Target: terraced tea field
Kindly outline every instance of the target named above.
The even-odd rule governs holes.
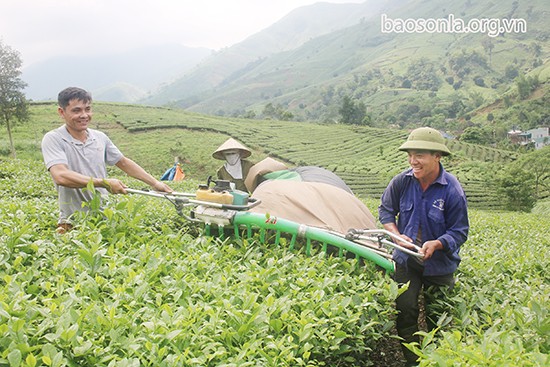
[[[257,161],[269,156],[285,162],[290,166],[312,165],[326,168],[341,176],[359,197],[379,198],[391,177],[407,167],[406,155],[396,149],[407,137],[406,131],[333,124],[321,124],[281,121],[234,119],[202,115],[174,109],[117,104],[95,103],[94,126],[106,131],[120,148],[152,172],[160,174],[172,163],[175,155],[184,156],[187,162],[184,168],[189,176],[202,180],[214,174],[220,162],[211,158],[211,153],[229,136],[236,138],[251,148],[254,153],[251,159]],[[443,160],[444,166],[458,177],[464,186],[471,208],[504,209],[503,202],[497,195],[495,186],[478,172],[472,173],[468,164],[473,162],[500,163],[510,162],[516,158],[516,153],[449,140],[448,144],[454,155]],[[54,104],[37,104],[32,107],[35,130],[35,148],[39,157],[37,131],[46,131],[60,124],[56,117]]]
[[[333,125],[279,121],[262,121],[220,118],[213,117],[207,119],[203,116],[167,110],[163,110],[157,117],[149,120],[138,119],[124,108],[117,117],[120,124],[130,132],[149,131],[160,128],[171,128],[214,131],[237,138],[248,146],[253,147],[264,154],[296,166],[303,165],[312,165],[324,167],[336,173],[345,180],[358,196],[379,198],[391,177],[407,167],[406,157],[396,149],[407,138],[407,132],[345,125]],[[450,148],[459,158],[444,163],[447,169],[458,176],[463,184],[471,207],[491,209],[503,209],[503,201],[499,199],[494,186],[483,177],[470,175],[467,170],[460,169],[463,161],[474,161],[504,163],[515,159],[515,153],[454,141],[449,141]],[[215,149],[217,145],[211,144],[209,152]]]

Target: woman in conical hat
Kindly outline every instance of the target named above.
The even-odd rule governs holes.
[[[225,180],[235,183],[235,189],[247,192],[248,191],[244,183],[244,181],[250,169],[254,164],[250,161],[246,160],[251,154],[251,150],[232,138],[228,138],[212,155],[214,159],[225,160],[224,165],[218,169],[217,174],[218,179]]]

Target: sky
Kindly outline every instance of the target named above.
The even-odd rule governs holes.
[[[77,55],[81,56],[107,54],[125,51],[142,46],[171,43],[175,43],[191,47],[203,47],[216,50],[231,46],[268,27],[296,8],[318,2],[320,0],[0,0],[0,41],[20,53],[24,68],[34,63],[56,56]],[[360,3],[366,0],[325,0],[330,3]]]

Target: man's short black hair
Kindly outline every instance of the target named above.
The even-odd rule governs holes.
[[[81,101],[88,102],[92,102],[92,97],[91,93],[81,88],[75,87],[68,87],[61,91],[58,95],[58,103],[61,108],[65,109],[69,105],[70,101],[75,99]]]

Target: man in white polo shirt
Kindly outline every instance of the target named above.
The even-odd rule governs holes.
[[[172,192],[171,188],[153,177],[140,166],[129,158],[125,157],[105,134],[88,127],[92,119],[92,98],[90,93],[80,88],[70,87],[61,91],[58,96],[58,113],[65,122],[64,125],[47,133],[42,140],[42,152],[46,166],[50,173],[55,184],[58,195],[60,213],[58,225],[58,232],[63,232],[71,228],[70,216],[75,212],[85,210],[82,204],[93,199],[93,193],[83,189],[92,181],[95,188],[103,194],[111,193],[116,194],[126,194],[126,185],[118,179],[107,178],[106,165],[115,165],[130,176],[138,179],[149,185],[156,191]]]

